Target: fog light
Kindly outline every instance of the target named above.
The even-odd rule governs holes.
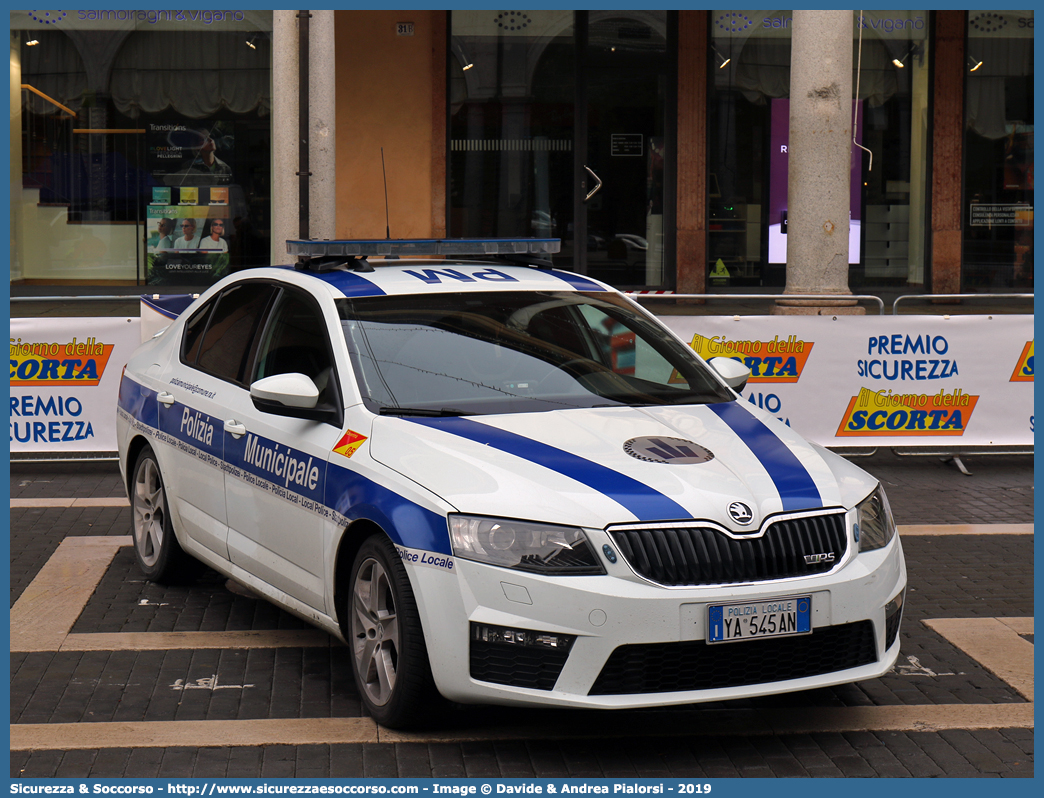
[[[899,630],[901,619],[905,595],[905,588],[886,604],[885,611],[886,628],[885,631],[885,644],[886,650],[894,644]]]
[[[508,645],[520,647],[535,648],[556,649],[567,653],[575,639],[575,635],[565,635],[531,630],[508,628],[483,624],[471,623],[471,635],[473,640],[482,642]]]

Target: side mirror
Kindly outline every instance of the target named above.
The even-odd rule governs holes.
[[[258,409],[273,413],[261,405],[276,404],[288,409],[292,408],[307,409],[316,408],[319,392],[313,381],[302,373],[285,373],[263,378],[250,385],[250,395]]]
[[[715,357],[708,361],[709,363],[728,386],[738,392],[742,391],[751,375],[750,369],[740,362],[728,357]]]

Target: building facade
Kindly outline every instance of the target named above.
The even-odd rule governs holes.
[[[550,236],[563,240],[557,264],[629,289],[687,292],[781,292],[786,280],[787,164],[792,18],[790,11],[412,11],[336,11],[332,53],[325,62],[335,80],[336,228],[337,237]],[[273,174],[300,172],[298,163],[272,157],[273,46],[273,12],[11,11],[12,280],[33,283],[201,285],[234,270],[285,260],[273,231]],[[853,12],[853,146],[849,286],[858,294],[1023,292],[1033,286],[1033,11],[899,11]]]

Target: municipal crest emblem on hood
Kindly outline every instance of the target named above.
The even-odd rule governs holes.
[[[648,462],[676,465],[704,463],[713,459],[714,455],[707,449],[691,441],[674,437],[644,436],[631,439],[625,442],[623,447],[625,452],[634,458]]]

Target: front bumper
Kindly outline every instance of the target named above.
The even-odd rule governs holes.
[[[613,708],[666,706],[774,694],[852,682],[884,675],[896,661],[899,648],[894,599],[905,591],[907,573],[898,535],[885,548],[853,556],[829,574],[753,584],[667,588],[637,578],[624,562],[609,566],[606,576],[546,577],[455,559],[453,572],[416,566],[410,569],[421,612],[433,675],[441,693],[454,702]],[[707,606],[796,595],[812,595],[812,631],[810,635],[707,645]],[[502,647],[492,653],[501,661],[492,669],[473,663],[472,624],[576,637],[562,663],[537,651]],[[513,667],[524,673],[545,667],[542,681],[508,678],[509,684],[491,682]]]

